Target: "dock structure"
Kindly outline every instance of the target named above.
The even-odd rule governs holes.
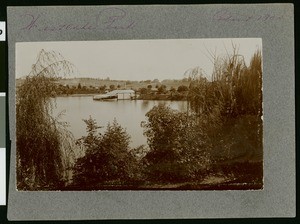
[[[135,98],[135,91],[130,89],[126,89],[122,90],[114,90],[104,94],[96,95],[92,98],[95,100],[130,100]]]

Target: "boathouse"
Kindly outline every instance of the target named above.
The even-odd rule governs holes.
[[[125,100],[134,98],[135,94],[135,91],[130,89],[125,89],[127,90],[114,90],[105,94],[108,94],[106,95],[117,96],[118,101],[119,100]]]

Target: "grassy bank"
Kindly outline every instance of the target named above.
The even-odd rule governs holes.
[[[212,169],[205,175],[188,182],[169,183],[149,182],[145,181],[133,184],[120,184],[118,181],[114,182],[98,184],[94,186],[75,186],[69,185],[62,189],[66,191],[71,190],[247,190],[251,189],[253,190],[262,189],[263,185],[263,172],[262,174],[263,166],[263,162],[244,162],[246,163],[221,164]]]

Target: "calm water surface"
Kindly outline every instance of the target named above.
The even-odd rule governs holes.
[[[145,114],[154,106],[160,104],[165,104],[176,110],[185,111],[187,107],[187,101],[164,101],[142,100],[130,100],[108,101],[94,101],[91,96],[86,96],[82,97],[56,97],[56,107],[53,112],[54,116],[58,115],[61,111],[65,111],[65,115],[60,118],[61,121],[65,121],[69,123],[69,129],[73,134],[76,139],[86,135],[86,126],[82,119],[88,119],[90,116],[97,121],[97,125],[105,127],[98,130],[104,132],[108,123],[116,119],[119,124],[124,128],[131,137],[131,147],[136,147],[140,145],[147,144],[147,140],[143,133],[143,129],[140,125],[142,121],[146,121]]]

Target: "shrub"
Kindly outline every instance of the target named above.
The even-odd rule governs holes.
[[[148,121],[142,124],[150,149],[144,159],[146,165],[149,178],[156,181],[172,182],[185,181],[201,177],[201,175],[208,175],[207,169],[214,167],[215,163],[235,161],[242,162],[253,160],[262,161],[262,92],[261,88],[262,84],[261,54],[258,50],[252,58],[249,66],[247,67],[242,56],[237,54],[235,47],[233,55],[222,58],[215,57],[213,74],[211,82],[204,77],[203,72],[199,67],[188,70],[190,83],[188,90],[188,111],[184,114],[161,105],[154,107],[146,114]]]
[[[185,92],[188,91],[188,87],[184,85],[180,85],[177,89],[177,91],[181,93],[181,92]]]
[[[108,124],[107,128],[104,134],[97,133],[98,126],[95,120],[91,118],[84,120],[87,126],[87,130],[88,134],[80,139],[79,138],[78,144],[83,144],[86,149],[86,152],[84,156],[78,159],[74,167],[74,176],[73,180],[75,186],[81,186],[81,189],[97,189],[102,187],[102,185],[109,184],[124,184],[129,183],[134,180],[138,172],[137,166],[137,162],[133,155],[131,154],[129,146],[130,138],[124,129],[118,124],[116,120],[111,124]]]
[[[175,182],[187,180],[194,178],[196,174],[199,170],[207,168],[209,164],[209,148],[206,144],[206,138],[204,132],[198,127],[194,121],[194,117],[188,116],[184,113],[173,110],[161,104],[154,107],[145,115],[148,117],[148,121],[141,123],[145,130],[144,133],[147,137],[148,144],[150,149],[146,156],[144,157],[144,161],[147,165],[146,171],[147,170],[149,178],[156,181],[167,182]]]

